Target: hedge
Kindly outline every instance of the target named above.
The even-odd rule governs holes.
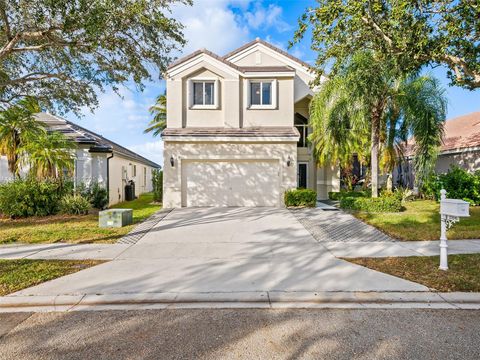
[[[470,173],[464,169],[457,166],[453,165],[446,174],[432,174],[422,185],[421,191],[424,196],[428,198],[433,198],[438,201],[440,198],[440,191],[443,187],[447,192],[447,198],[461,199],[466,201],[473,205],[480,205],[480,171],[476,171],[475,173]]]
[[[154,201],[157,202],[163,202],[163,171],[157,169],[152,171],[152,180],[154,197]]]
[[[33,216],[44,216],[58,213],[61,200],[63,196],[72,191],[70,184],[61,182],[57,180],[48,180],[38,181],[34,179],[19,179],[14,181],[8,182],[0,185],[0,213],[13,218]]]
[[[289,190],[285,192],[284,199],[285,205],[288,207],[299,207],[297,206],[316,207],[317,197],[316,192],[310,189],[295,189],[293,190]]]
[[[339,200],[346,197],[369,197],[370,195],[369,193],[362,191],[342,191],[338,192],[329,192],[328,195],[330,200]]]
[[[373,198],[357,197],[345,197],[340,199],[340,208],[345,209],[358,211],[373,212],[400,212],[402,209],[402,204],[401,200],[397,197],[393,196],[388,196],[386,197]]]

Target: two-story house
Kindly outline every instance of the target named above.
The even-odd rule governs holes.
[[[326,199],[329,191],[339,191],[339,170],[336,166],[317,167],[307,140],[308,132],[309,105],[313,92],[309,84],[315,77],[308,64],[262,40],[257,39],[222,57],[204,49],[195,52],[171,64],[165,75],[167,87],[167,126],[162,135],[164,142],[164,206],[168,208],[199,206],[283,206],[283,195],[286,190],[299,187],[317,190],[319,199]]]

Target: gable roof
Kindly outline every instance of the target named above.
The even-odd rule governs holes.
[[[240,67],[218,55],[204,48],[203,48],[181,58],[176,60],[167,67],[167,71],[185,62],[198,56],[198,55],[205,54],[227,65],[236,70],[241,72]]]
[[[228,60],[231,57],[242,51],[247,49],[256,44],[261,44],[282,55],[313,71],[313,67],[307,63],[303,61],[283,50],[261,39],[257,38],[222,57],[204,48],[196,51],[177,60],[170,64],[167,68],[167,72],[172,69],[202,54],[209,56],[242,73],[255,71],[256,72],[262,71],[263,72],[280,72],[293,71],[294,69],[289,66],[261,66],[257,67],[247,66],[239,66]]]
[[[42,112],[35,114],[35,118],[40,122],[44,124],[48,131],[56,131],[61,133],[71,140],[78,144],[91,145],[90,149],[94,152],[111,152],[113,151],[128,158],[141,162],[155,168],[160,168],[161,166],[126,148],[104,137],[67,120],[57,116]]]
[[[265,41],[257,37],[256,39],[230,52],[222,57],[227,60],[237,54],[257,44],[260,44],[265,46],[276,52],[277,52],[283,55],[305,67],[310,70],[314,70],[312,66],[304,61],[277,47],[268,42]]]

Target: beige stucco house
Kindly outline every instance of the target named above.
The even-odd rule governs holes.
[[[164,142],[164,207],[219,206],[283,206],[283,195],[286,190],[299,187],[310,188],[317,191],[319,199],[326,199],[329,191],[337,191],[339,187],[339,170],[336,166],[317,167],[307,140],[308,133],[309,103],[314,93],[310,85],[315,76],[308,64],[258,38],[222,57],[203,48],[171,64],[165,74],[167,90],[167,126],[162,135]]]
[[[109,206],[125,200],[125,186],[132,181],[135,185],[135,196],[152,191],[152,170],[160,167],[159,165],[120,145],[104,137],[63,118],[46,113],[37,113],[34,117],[50,131],[58,131],[76,143],[74,160],[73,179],[76,185],[83,184],[88,185],[94,182],[108,189]],[[14,176],[9,172],[6,156],[0,156],[0,182],[12,181]],[[29,170],[23,169],[23,173]]]

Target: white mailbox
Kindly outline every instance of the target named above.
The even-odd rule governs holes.
[[[469,203],[465,201],[457,199],[442,199],[440,203],[440,214],[455,217],[469,217]]]
[[[447,230],[456,222],[458,222],[460,217],[469,217],[469,203],[465,201],[457,199],[446,199],[446,191],[447,190],[443,189],[440,191],[441,195],[440,208],[441,222],[440,249],[440,264],[439,269],[444,270],[448,270],[448,255],[447,234]]]

